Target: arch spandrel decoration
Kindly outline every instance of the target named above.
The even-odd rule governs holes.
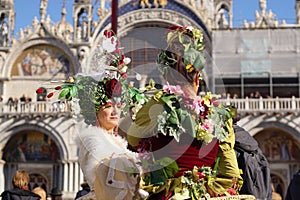
[[[18,133],[12,137],[10,139],[5,146],[3,150],[3,159],[7,162],[17,162],[21,163],[26,162],[55,162],[61,160],[59,150],[56,144],[49,136],[37,131],[33,130],[27,130]]]
[[[211,37],[208,32],[206,27],[203,27],[198,23],[192,19],[178,12],[172,10],[164,9],[140,9],[138,10],[130,11],[118,17],[118,36],[123,37],[130,30],[142,24],[161,26],[178,25],[180,26],[189,25],[202,30],[204,34],[204,36],[207,41],[211,41]],[[110,15],[105,18],[98,26],[95,31],[95,33],[93,37],[93,41],[98,41],[101,36],[102,38],[102,31],[106,29],[111,29],[110,24],[106,24],[106,21],[109,19]]]
[[[11,70],[11,76],[39,77],[52,78],[64,78],[70,74],[74,74],[74,68],[71,63],[71,59],[61,50],[53,46],[47,45],[35,45],[37,46],[32,46],[24,50],[18,57],[15,61]]]

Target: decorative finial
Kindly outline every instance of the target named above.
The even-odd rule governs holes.
[[[267,4],[266,0],[260,0],[259,3],[259,4],[261,11],[262,15],[263,13],[264,15],[266,10]]]
[[[44,22],[46,14],[47,7],[48,3],[48,0],[41,0],[40,3],[40,18],[41,22]]]

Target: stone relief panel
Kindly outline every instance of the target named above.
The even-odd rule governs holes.
[[[269,161],[300,161],[300,156],[298,152],[300,151],[299,145],[297,141],[291,136],[287,133],[278,129],[276,129],[270,128],[272,129],[268,129],[264,130],[257,135],[256,134],[255,138],[259,143],[260,147],[265,155]]]
[[[35,46],[24,50],[22,54],[17,58],[14,64],[11,72],[11,76],[35,76],[50,77],[63,78],[67,76],[71,71],[72,67],[71,66],[70,61],[66,55],[60,50],[54,47],[46,45],[39,46]]]
[[[27,162],[55,162],[60,159],[60,155],[59,150],[55,142],[48,136],[39,132],[33,131],[25,131],[16,135],[10,139],[5,148],[3,154],[3,159],[7,162],[22,162],[20,163]]]

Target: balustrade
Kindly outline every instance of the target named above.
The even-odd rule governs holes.
[[[57,102],[37,101],[39,102],[26,102],[12,103],[8,103],[0,102],[0,115],[10,115],[29,114],[50,114],[69,113],[70,111],[70,107],[68,103],[60,102],[61,103]]]
[[[225,105],[230,105],[230,104],[236,107],[237,108],[239,113],[256,113],[254,112],[268,113],[272,112],[275,113],[279,112],[280,113],[295,113],[300,111],[300,98],[290,97],[292,98],[265,98],[259,97],[261,98],[256,98],[234,99],[230,99],[232,98],[224,99],[220,99],[219,102]]]
[[[231,104],[237,108],[239,113],[271,112],[275,112],[286,113],[290,112],[294,113],[300,111],[300,98],[290,97],[292,98],[264,98],[255,98],[233,99],[234,98],[221,99],[217,100],[222,104],[227,105]],[[70,113],[70,105],[67,103],[50,102],[42,101],[36,102],[20,102],[16,104],[9,104],[1,102],[0,105],[0,115],[9,114],[20,114],[25,113],[34,114],[38,113],[41,114],[66,113]]]

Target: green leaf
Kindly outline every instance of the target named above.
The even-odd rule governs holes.
[[[165,166],[164,169],[168,179],[169,178],[170,178],[174,176],[174,174],[178,172],[179,170],[179,168],[176,162],[172,159],[168,157],[165,157],[159,160],[160,165]]]
[[[205,59],[202,52],[200,52],[193,48],[188,49],[190,50],[185,51],[183,56],[185,65],[191,64],[196,68],[199,70],[203,69],[205,63]]]
[[[164,169],[158,169],[160,170],[152,171],[150,172],[151,176],[151,184],[159,185],[163,185],[167,182],[167,178],[164,173],[163,170]]]
[[[72,86],[71,88],[70,86],[70,97],[75,97],[77,94],[78,93],[77,88],[76,86]]]
[[[64,98],[69,94],[70,90],[70,88],[68,87],[63,89],[62,89],[60,93],[58,98],[60,98],[58,99]]]
[[[196,138],[196,131],[195,126],[196,128],[196,122],[195,120],[188,111],[184,111],[182,114],[183,118],[182,116],[182,125],[184,129],[185,129],[188,134],[189,134],[194,138]]]

